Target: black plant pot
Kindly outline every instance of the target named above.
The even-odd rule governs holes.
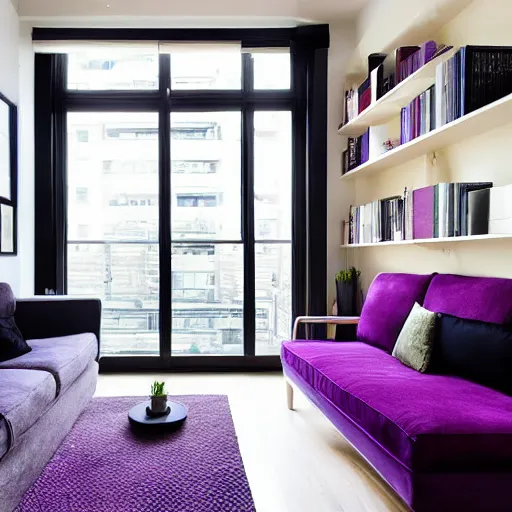
[[[356,316],[357,314],[358,282],[357,278],[350,281],[351,282],[336,281],[337,309],[338,316]]]

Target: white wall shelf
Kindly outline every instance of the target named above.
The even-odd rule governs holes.
[[[401,82],[390,91],[368,107],[362,113],[339,129],[340,135],[356,137],[361,135],[371,126],[383,124],[400,115],[401,109],[411,103],[411,101],[434,84],[437,65],[448,60],[456,53],[457,49],[452,49],[432,60]]]
[[[512,122],[512,94],[511,94],[456,120],[385,153],[373,160],[363,164],[341,176],[340,179],[348,179],[365,176],[376,171],[380,171],[401,165],[421,156],[441,149],[445,147],[486,132]]]
[[[342,245],[341,247],[345,249],[348,248],[352,249],[356,248],[394,246],[411,245],[415,245],[446,244],[481,241],[498,240],[503,240],[512,239],[512,234],[489,234],[487,235],[479,235],[467,236],[451,237],[424,239],[420,239],[396,241],[390,241],[373,243],[355,244]]]

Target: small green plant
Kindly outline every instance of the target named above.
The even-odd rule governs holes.
[[[165,396],[166,394],[164,387],[165,383],[156,381],[152,384],[151,389],[151,395],[154,396]]]
[[[201,353],[199,348],[197,344],[196,343],[192,343],[189,349],[189,353],[192,354],[199,354]]]
[[[348,283],[352,282],[360,277],[361,273],[361,271],[356,269],[355,267],[351,267],[350,269],[344,270],[341,271],[336,274],[335,278],[337,282],[343,282]]]

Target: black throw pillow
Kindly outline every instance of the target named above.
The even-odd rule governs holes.
[[[15,358],[25,354],[32,350],[25,341],[14,320],[14,316],[16,308],[16,300],[10,286],[6,283],[0,282],[0,362]]]
[[[438,314],[436,320],[436,329],[434,345],[434,367],[437,372],[459,376],[505,393],[512,396],[512,330],[505,326],[469,320],[442,314]]]
[[[0,318],[0,362],[6,361],[23,355],[31,351],[31,347],[25,341],[14,320],[14,317],[9,317],[5,318]]]

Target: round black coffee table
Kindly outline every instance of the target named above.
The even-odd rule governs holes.
[[[129,412],[128,415],[130,423],[132,426],[138,429],[165,430],[174,430],[181,426],[187,417],[188,409],[182,404],[178,402],[168,401],[168,405],[171,410],[168,415],[156,418],[149,417],[146,413],[146,408],[150,406],[150,400],[135,405]]]

